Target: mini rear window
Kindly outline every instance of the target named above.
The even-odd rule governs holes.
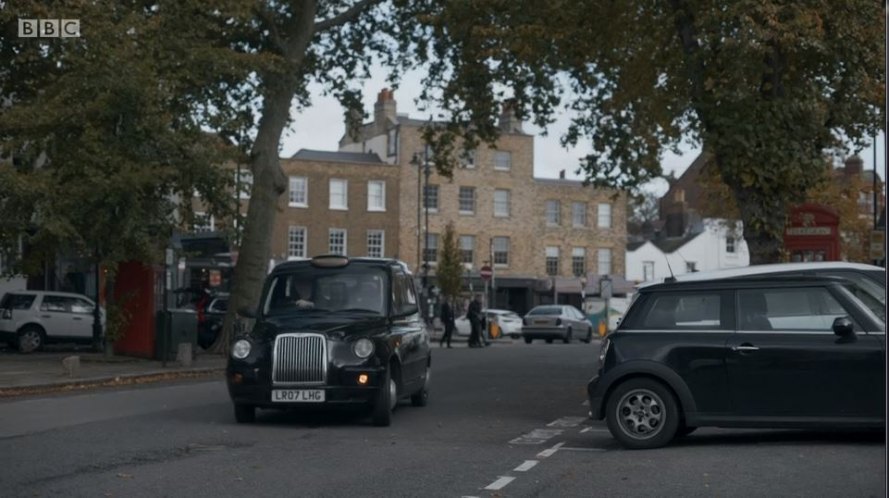
[[[26,310],[30,308],[34,301],[36,296],[28,294],[6,294],[0,302],[0,309]]]
[[[642,311],[643,315],[641,319],[635,320],[634,328],[654,330],[679,330],[686,329],[709,330],[721,328],[721,295],[711,293],[677,293],[675,294],[663,294],[652,296]]]

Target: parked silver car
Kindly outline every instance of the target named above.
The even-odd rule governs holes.
[[[83,295],[71,293],[40,291],[17,291],[4,294],[0,300],[0,341],[4,341],[17,348],[25,354],[41,349],[47,342],[73,342],[88,343],[92,342],[93,326],[94,301]],[[104,331],[105,315],[104,310],[100,309],[100,315]]]
[[[523,319],[522,335],[525,342],[529,344],[535,339],[545,339],[547,343],[551,343],[554,339],[560,339],[567,343],[576,337],[585,342],[591,342],[593,334],[593,325],[581,311],[570,305],[542,305],[534,308],[527,313]]]
[[[519,338],[521,334],[522,318],[514,312],[509,310],[493,309],[482,310],[488,323],[495,323],[500,327],[502,336],[508,336],[515,339]],[[464,315],[455,319],[456,333],[460,336],[469,336],[471,332],[471,327],[467,317]]]

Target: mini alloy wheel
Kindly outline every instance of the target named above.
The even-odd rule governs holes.
[[[649,379],[632,379],[619,385],[609,397],[607,408],[607,424],[612,435],[624,446],[631,449],[646,449],[664,446],[676,435],[679,424],[679,409],[672,392],[659,382]]]

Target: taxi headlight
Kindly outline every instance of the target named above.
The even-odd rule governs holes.
[[[354,342],[352,348],[355,355],[362,359],[367,358],[374,352],[374,345],[372,341],[366,338],[361,338]]]
[[[233,358],[238,359],[244,359],[250,354],[252,346],[248,340],[242,339],[237,341],[233,345],[231,354]]]

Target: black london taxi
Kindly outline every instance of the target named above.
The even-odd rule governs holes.
[[[605,420],[612,436],[628,449],[657,448],[702,426],[758,428],[882,428],[885,424],[885,323],[855,294],[856,283],[840,277],[760,276],[741,278],[667,283],[644,287],[617,329],[601,343],[598,374],[587,384],[592,419]]]
[[[420,316],[413,279],[406,265],[394,259],[365,258],[325,255],[306,260],[281,263],[267,276],[258,310],[240,310],[241,315],[256,319],[252,331],[233,340],[226,373],[227,383],[237,423],[254,422],[257,408],[285,409],[336,408],[356,407],[369,410],[374,425],[388,426],[398,399],[409,397],[414,406],[425,406],[428,398],[431,362],[428,331]]]

